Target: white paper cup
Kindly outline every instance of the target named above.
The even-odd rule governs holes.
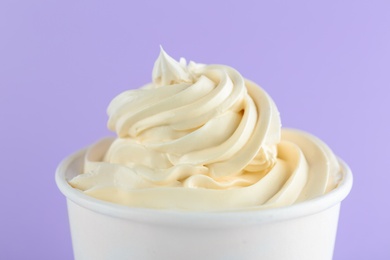
[[[207,259],[220,260],[242,259],[249,260],[253,259],[278,260],[327,260],[332,259],[337,227],[340,203],[348,194],[352,186],[352,173],[345,163],[341,162],[343,175],[340,183],[337,188],[321,197],[286,207],[254,211],[222,212],[191,212],[135,208],[118,205],[93,198],[70,186],[67,182],[82,171],[85,149],[66,158],[59,166],[56,173],[56,182],[62,193],[66,196],[68,209],[74,254],[75,260],[112,260],[133,259],[137,260],[150,259]]]

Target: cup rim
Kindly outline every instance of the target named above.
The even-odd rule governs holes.
[[[83,208],[87,209],[96,213],[116,218],[143,223],[151,223],[161,225],[176,226],[217,228],[220,227],[239,227],[250,225],[268,223],[288,220],[319,213],[339,204],[349,193],[352,187],[353,179],[352,173],[349,167],[344,161],[339,158],[339,161],[342,173],[342,177],[337,187],[331,191],[319,197],[291,205],[274,208],[260,209],[240,209],[236,211],[190,211],[165,209],[142,208],[125,206],[97,199],[85,194],[81,191],[72,187],[68,182],[66,174],[73,166],[82,164],[87,148],[74,153],[62,160],[56,170],[55,179],[57,185],[59,189],[68,200]]]

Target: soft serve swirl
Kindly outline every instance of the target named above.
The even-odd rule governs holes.
[[[239,72],[230,67],[222,65],[204,65],[191,62],[187,65],[183,58],[178,62],[169,56],[162,50],[153,67],[153,82],[139,89],[125,91],[112,100],[108,108],[108,127],[117,133],[117,139],[104,139],[89,148],[86,155],[84,173],[77,176],[70,181],[71,185],[96,198],[128,206],[171,209],[209,211],[252,209],[285,206],[322,195],[337,186],[339,166],[334,154],[322,141],[306,133],[295,130],[281,130],[279,113],[274,103],[267,93],[254,83],[244,79]]]

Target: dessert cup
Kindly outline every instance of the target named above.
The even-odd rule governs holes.
[[[335,189],[320,197],[292,205],[278,208],[255,210],[245,210],[218,212],[202,212],[159,209],[133,208],[95,199],[70,186],[68,181],[82,172],[86,149],[84,149],[64,159],[59,166],[56,173],[56,182],[62,193],[66,196],[74,254],[75,260],[151,259],[224,259],[309,260],[332,260],[341,201],[349,194],[352,184],[352,173],[346,164],[340,160],[342,175],[339,184]]]

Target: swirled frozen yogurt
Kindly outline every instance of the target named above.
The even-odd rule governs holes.
[[[84,172],[71,180],[70,185],[98,199],[133,207],[140,207],[200,211],[225,211],[285,206],[319,196],[335,188],[338,184],[340,171],[338,162],[332,151],[319,139],[304,132],[281,128],[279,113],[273,101],[264,90],[254,83],[246,79],[233,68],[222,65],[207,65],[191,62],[187,63],[183,58],[179,62],[168,56],[162,49],[153,69],[153,82],[139,89],[126,91],[114,98],[108,108],[108,128],[116,132],[117,137],[103,139],[88,149],[85,159]]]

